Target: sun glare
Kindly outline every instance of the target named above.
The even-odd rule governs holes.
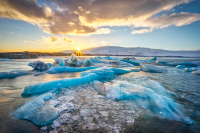
[[[77,48],[78,51],[82,50],[80,49],[82,48]]]

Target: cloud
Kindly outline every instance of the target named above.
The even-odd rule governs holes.
[[[101,41],[101,44],[105,46],[107,46],[112,45],[110,43],[103,41]]]
[[[193,0],[127,0],[65,0],[67,1],[59,0],[47,0],[54,3],[55,8],[51,8],[47,4],[39,5],[37,0],[0,0],[0,17],[13,19],[25,21],[29,23],[38,25],[44,32],[57,35],[61,34],[78,35],[105,34],[109,34],[113,32],[108,28],[103,28],[101,27],[116,26],[120,26],[141,27],[147,30],[133,30],[132,33],[135,34],[147,33],[152,31],[152,29],[159,29],[167,27],[172,25],[176,26],[180,26],[187,25],[200,20],[200,14],[190,13],[166,14],[158,17],[158,13],[159,13],[171,10],[176,6],[182,4],[186,4]]]
[[[73,40],[66,37],[62,37],[64,38],[60,37],[51,36],[49,37],[43,37],[41,40],[37,41],[39,40],[33,41],[22,41],[25,43],[32,43],[41,45],[52,46],[61,46],[61,47],[65,46],[69,44],[74,44],[74,41]]]
[[[153,31],[153,29],[143,29],[139,30],[134,30],[130,33],[133,34],[139,34],[148,33]]]

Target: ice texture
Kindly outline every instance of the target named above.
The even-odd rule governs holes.
[[[155,57],[147,59],[148,62],[155,62],[157,59],[157,57]]]
[[[0,79],[7,78],[13,78],[18,76],[27,75],[31,74],[33,72],[29,71],[15,70],[16,71],[4,72],[0,72]]]
[[[45,71],[43,70],[48,70],[50,68],[49,65],[39,60],[40,61],[36,61],[28,63],[28,65],[35,69],[36,70]]]
[[[86,59],[84,62],[84,66],[91,66],[92,65],[92,61],[90,59]]]
[[[72,53],[72,54],[68,61],[70,67],[71,66],[79,66],[79,62],[78,59],[74,53]]]
[[[86,71],[92,69],[99,68],[97,67],[81,67],[75,68],[77,67],[70,67],[64,66],[60,67],[62,66],[58,67],[54,66],[56,67],[52,67],[46,71],[46,73],[53,74],[58,73],[73,72],[79,72]]]
[[[157,60],[154,62],[161,64],[165,64],[166,62],[161,60]]]
[[[167,70],[153,65],[141,64],[140,65],[140,69],[145,72],[156,73],[162,73],[167,72]]]
[[[163,117],[170,118],[168,119],[179,121],[184,123],[191,124],[193,123],[193,120],[192,120],[181,112],[182,108],[179,104],[174,102],[171,98],[161,95],[160,95],[157,93],[151,88],[149,88],[137,85],[138,84],[132,84],[126,81],[119,81],[113,80],[112,83],[108,82],[102,83],[98,81],[95,81],[93,82],[95,90],[100,94],[105,96],[110,99],[115,100],[131,99],[135,101],[140,105]]]
[[[198,67],[190,67],[182,69],[186,72],[190,72],[199,70],[200,68]]]
[[[50,124],[58,117],[59,117],[59,112],[58,110],[47,105],[45,105],[45,101],[52,98],[53,97],[52,93],[47,93],[42,95],[41,95],[29,101],[16,110],[14,114],[15,117],[21,119],[27,119],[31,121],[35,124],[41,126],[49,125]]]

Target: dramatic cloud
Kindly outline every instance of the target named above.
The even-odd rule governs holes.
[[[32,24],[36,24],[42,28],[43,28],[43,31],[52,34],[68,34],[75,35],[108,34],[113,32],[108,28],[102,28],[105,26],[121,26],[140,27],[145,29],[139,30],[133,30],[131,34],[138,34],[152,32],[153,29],[159,29],[173,25],[176,26],[181,26],[190,24],[196,21],[200,20],[200,14],[190,13],[169,14],[158,16],[158,13],[167,11],[172,10],[175,6],[186,3],[188,3],[192,0],[45,0],[53,3],[54,8],[50,8],[47,4],[39,5],[38,4],[37,0],[0,0],[0,17],[10,18],[11,19],[22,20]]]
[[[37,41],[22,41],[25,43],[33,43],[42,45],[51,46],[61,46],[62,47],[67,45],[68,44],[74,44],[74,41],[73,40],[66,37],[60,38],[62,37],[57,37],[51,36],[53,37],[43,37],[41,40]]]

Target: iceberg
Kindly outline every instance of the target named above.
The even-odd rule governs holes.
[[[0,58],[0,61],[15,61],[12,59],[4,58]]]
[[[188,67],[195,67],[200,66],[198,64],[190,62],[168,62],[165,64],[172,66],[182,65]]]
[[[73,52],[72,54],[68,61],[70,67],[71,66],[79,66],[81,64],[78,64],[82,62],[79,62],[79,61],[75,54]]]
[[[193,71],[192,74],[200,75],[200,70],[196,70],[198,71]]]
[[[135,66],[141,66],[139,65],[141,64],[136,61],[123,60],[119,60],[121,61],[129,63]]]
[[[16,71],[4,72],[0,72],[0,79],[7,78],[13,78],[19,76],[32,74],[32,72],[31,71],[27,71],[15,70]]]
[[[190,72],[200,70],[200,68],[198,67],[191,67],[189,68],[182,69],[186,72]]]
[[[63,59],[60,59],[59,66],[65,66],[65,63]]]
[[[79,72],[86,71],[92,69],[99,68],[97,67],[78,67],[80,68],[73,67],[69,67],[63,66],[65,67],[60,66],[62,67],[58,67],[54,66],[56,67],[52,67],[46,71],[46,73],[53,74],[58,73],[73,72]]]
[[[84,66],[91,66],[92,65],[92,61],[90,59],[86,59],[84,62]]]
[[[114,78],[114,74],[121,74],[126,73],[131,71],[121,69],[113,68],[103,67],[101,68],[91,69],[87,71],[83,72],[81,72],[81,77],[72,78],[56,80],[52,81],[50,81],[38,84],[25,87],[24,92],[23,90],[22,95],[30,95],[45,92],[52,90],[56,88],[64,88],[72,86],[74,86],[87,83],[92,82],[95,80],[103,80],[112,79]]]
[[[155,62],[157,59],[157,57],[154,57],[146,60],[149,62]]]
[[[165,64],[166,62],[161,60],[157,60],[154,62],[161,64]]]
[[[53,96],[52,93],[47,93],[42,95],[41,95],[29,101],[16,110],[14,114],[15,117],[21,119],[26,119],[31,121],[35,124],[39,126],[45,126],[50,124],[53,123],[54,120],[59,117],[59,112],[58,110],[47,105],[45,105],[45,101],[51,99],[52,99]]]
[[[167,72],[167,70],[162,68],[157,67],[153,65],[141,64],[140,65],[140,69],[145,72],[156,73],[162,73]]]
[[[192,124],[193,122],[193,120],[192,120],[181,112],[182,108],[178,103],[176,103],[171,99],[162,95],[160,95],[155,92],[150,88],[145,87],[134,84],[132,84],[126,81],[119,81],[113,80],[112,83],[108,82],[102,83],[98,81],[94,81],[93,84],[96,91],[100,94],[105,96],[110,99],[115,100],[131,99],[135,101],[140,105],[146,108],[160,116],[168,118],[172,120],[174,120],[182,122],[188,124]]]
[[[49,65],[41,61],[36,61],[28,63],[28,66],[30,66],[36,70],[45,71],[43,70],[47,70],[51,67],[47,66]]]
[[[178,65],[177,64],[176,68],[181,69],[187,68],[185,67],[187,66]]]

